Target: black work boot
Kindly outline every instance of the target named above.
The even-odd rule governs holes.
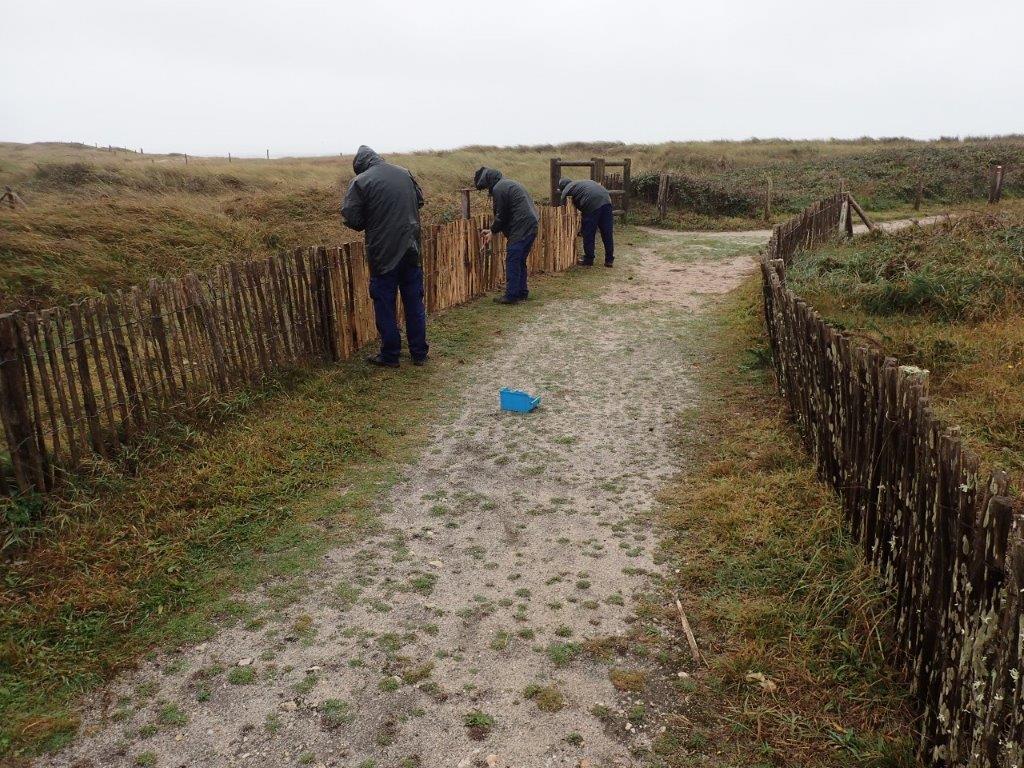
[[[495,297],[493,300],[495,303],[507,305],[513,305],[518,303],[518,299],[511,298],[503,295],[504,296]]]
[[[591,260],[590,261],[581,258],[577,261],[577,265],[579,266],[590,267],[595,263]]]
[[[366,362],[371,365],[379,367],[395,368],[399,367],[399,361],[389,361],[382,358],[380,354],[366,357]]]

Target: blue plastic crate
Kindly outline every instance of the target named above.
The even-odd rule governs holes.
[[[505,388],[500,389],[500,406],[502,410],[525,413],[533,411],[540,403],[541,399],[540,396],[534,397],[524,391]]]

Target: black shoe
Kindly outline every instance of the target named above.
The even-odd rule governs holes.
[[[505,296],[494,297],[493,301],[498,304],[511,305],[518,303],[519,300]]]
[[[577,262],[578,266],[590,267],[594,265],[594,261],[588,261],[580,258]]]
[[[389,361],[384,359],[379,355],[370,356],[366,358],[366,362],[371,365],[381,367],[396,368],[400,365],[398,361]]]
[[[412,362],[414,366],[422,366],[426,365],[428,361],[427,356],[422,358],[412,358]]]
[[[604,266],[607,268],[612,268],[613,266],[613,262],[611,261],[605,261]]]

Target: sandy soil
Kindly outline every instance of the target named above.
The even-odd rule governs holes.
[[[622,251],[601,300],[509,308],[523,313],[524,327],[488,360],[469,369],[449,422],[436,425],[430,445],[386,496],[377,533],[355,546],[330,552],[317,572],[302,581],[275,583],[244,597],[252,612],[210,641],[173,656],[160,656],[121,678],[88,706],[82,732],[72,747],[37,762],[41,766],[430,766],[631,766],[659,727],[657,702],[618,692],[608,678],[612,667],[583,652],[586,641],[624,634],[636,620],[635,598],[651,588],[659,569],[650,518],[658,488],[679,469],[670,434],[675,416],[694,405],[693,363],[681,353],[692,315],[755,268],[751,256],[762,235],[657,233],[645,247]],[[528,416],[498,411],[497,394],[501,386],[519,387],[543,396],[542,407]],[[631,723],[624,713],[644,703],[647,714]]]

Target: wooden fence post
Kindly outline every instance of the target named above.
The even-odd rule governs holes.
[[[622,200],[622,205],[624,216],[628,215],[630,209],[631,199],[631,158],[624,158],[623,162],[622,179],[622,187],[623,191]]]
[[[766,178],[767,184],[766,188],[764,212],[764,219],[767,223],[771,221],[772,213],[773,181],[770,175],[766,173]]]
[[[874,230],[875,226],[861,207],[856,201],[851,194],[848,193],[847,198],[851,207],[861,219],[870,232]]]
[[[1005,169],[1002,164],[994,164],[990,166],[989,203],[994,205],[1000,201]]]
[[[561,171],[560,158],[551,158],[550,163],[550,206],[559,206],[561,202],[559,189],[558,185],[560,180]]]
[[[591,160],[593,164],[591,168],[591,179],[602,185],[605,183],[605,158],[592,157]]]
[[[919,178],[916,183],[915,189],[914,208],[915,211],[919,210],[922,202],[923,196],[923,181]]]
[[[659,174],[659,180],[657,198],[657,202],[659,221],[665,218],[667,211],[667,201],[669,185],[669,175],[666,171]]]
[[[460,214],[462,219],[470,219],[471,203],[470,194],[472,190],[471,188],[464,188],[460,190]]]

